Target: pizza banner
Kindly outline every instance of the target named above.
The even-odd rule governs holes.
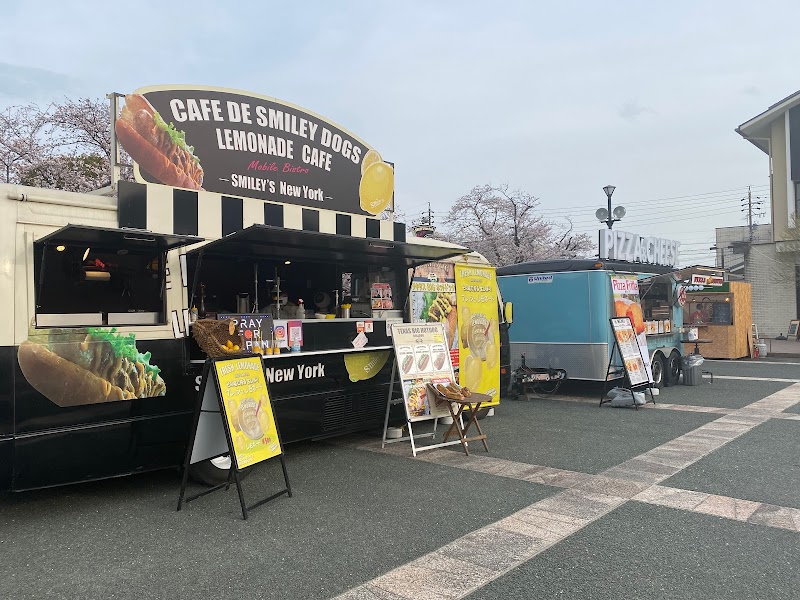
[[[628,275],[610,274],[613,298],[614,316],[630,318],[642,357],[649,357],[644,363],[648,383],[653,382],[653,378],[646,336],[646,329],[643,310],[640,301],[638,279],[637,275]]]

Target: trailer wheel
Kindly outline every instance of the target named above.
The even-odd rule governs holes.
[[[661,353],[656,353],[652,360],[651,367],[654,383],[654,387],[661,389],[665,384],[666,370],[663,357],[662,357]]]
[[[681,359],[680,355],[677,351],[673,350],[667,360],[666,373],[666,386],[673,386],[678,384],[681,370]]]
[[[226,482],[228,478],[229,470],[231,466],[231,460],[229,456],[223,456],[218,458],[206,460],[189,466],[189,475],[194,482],[209,486],[215,486]],[[243,470],[239,475],[240,479],[249,474],[250,468]]]

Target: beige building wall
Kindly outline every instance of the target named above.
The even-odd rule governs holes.
[[[770,163],[771,209],[771,220],[773,228],[773,240],[781,240],[788,226],[788,216],[790,212],[788,204],[788,172],[786,123],[783,114],[770,124],[770,148],[771,152]]]

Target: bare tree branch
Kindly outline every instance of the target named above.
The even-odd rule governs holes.
[[[511,190],[507,182],[496,186],[484,185],[475,187],[467,194],[456,200],[447,217],[443,220],[444,238],[450,241],[466,245],[482,254],[493,263],[499,265],[513,264],[531,260],[564,257],[574,258],[588,252],[592,245],[588,235],[573,235],[573,226],[570,220],[566,229],[556,223],[547,221],[535,213],[539,203],[539,199],[522,190]]]

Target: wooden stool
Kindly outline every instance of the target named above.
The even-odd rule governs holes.
[[[486,451],[488,452],[487,437],[483,432],[478,422],[477,417],[478,412],[482,403],[491,401],[492,397],[486,394],[474,393],[470,396],[461,400],[454,400],[446,397],[435,391],[437,402],[445,402],[447,405],[452,418],[453,422],[445,433],[443,438],[443,442],[447,442],[450,437],[457,435],[460,441],[466,455],[470,455],[467,442],[474,441],[481,441]],[[461,425],[461,417],[464,410],[470,410],[470,417],[462,429]],[[467,437],[467,432],[473,423],[479,435]],[[453,409],[453,405],[458,405],[458,410]]]

